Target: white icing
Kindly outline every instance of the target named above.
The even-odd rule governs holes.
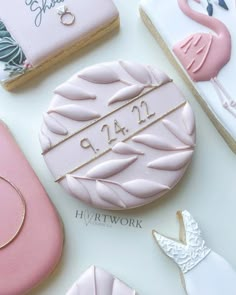
[[[236,273],[227,261],[219,255],[209,249],[206,245],[197,222],[193,218],[187,210],[179,213],[181,217],[181,223],[182,227],[181,234],[182,238],[180,242],[166,237],[154,231],[153,235],[160,247],[168,257],[170,257],[179,267],[183,274],[186,290],[188,295],[236,295]]]
[[[211,253],[193,269],[189,272],[184,275],[185,282],[188,295],[236,295],[236,273],[226,260],[219,255],[212,251]]]
[[[180,214],[182,215],[185,234],[185,243],[179,242],[168,238],[154,231],[154,237],[160,246],[167,256],[174,260],[184,274],[188,272],[197,266],[209,254],[211,250],[207,247],[204,240],[201,235],[201,232],[197,223],[187,211],[184,211]]]
[[[209,32],[209,29],[197,23],[185,16],[178,6],[177,0],[168,1],[154,0],[141,0],[141,7],[149,17],[154,25],[162,36],[168,47],[172,50],[174,44],[195,32]],[[230,61],[219,73],[218,78],[230,94],[235,99],[235,81],[236,70],[235,66],[236,62],[236,56],[234,50],[236,47],[236,15],[233,1],[228,1],[229,11],[226,11],[216,5],[214,11],[214,16],[226,24],[231,34],[232,40],[232,53]],[[212,82],[199,82],[193,84],[214,115],[224,127],[232,137],[236,140],[236,130],[235,126],[236,122],[236,118],[222,106],[222,104],[218,97],[216,92],[211,83]],[[192,1],[188,1],[194,9],[206,14],[206,10],[202,6]]]

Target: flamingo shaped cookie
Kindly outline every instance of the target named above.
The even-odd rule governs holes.
[[[215,18],[195,11],[189,6],[189,0],[177,0],[180,8],[185,15],[198,23],[211,29],[216,34],[208,33],[197,33],[190,35],[190,36],[174,45],[173,50],[180,62],[194,82],[206,81],[210,81],[213,85],[224,107],[234,115],[236,116],[236,113],[231,108],[236,106],[236,102],[232,99],[223,86],[217,78],[219,72],[229,61],[231,57],[231,36],[228,29],[222,22]],[[196,2],[201,3],[201,0],[193,0]]]

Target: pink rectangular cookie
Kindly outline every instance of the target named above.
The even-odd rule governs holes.
[[[63,233],[61,223],[59,217],[37,177],[27,161],[4,123],[0,122],[0,145],[1,149],[0,158],[0,295],[21,295],[26,293],[36,286],[54,270],[61,257],[63,245]]]
[[[10,1],[0,0],[1,9],[0,14],[0,79],[2,83],[6,88],[10,89],[14,88],[23,83],[52,65],[58,62],[79,49],[92,42],[100,38],[107,33],[119,26],[119,14],[112,0],[79,0],[75,1],[71,0],[41,1],[32,0],[16,1],[12,0]]]

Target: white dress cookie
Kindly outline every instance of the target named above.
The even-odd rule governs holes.
[[[119,26],[119,14],[112,0],[66,0],[51,0],[46,1],[24,0],[20,1],[16,0],[10,1],[0,0],[1,9],[0,12],[0,82],[8,89],[12,89],[29,80],[40,73],[88,44],[95,41]]]
[[[109,273],[95,266],[91,266],[74,284],[71,288],[65,295],[100,295],[137,295],[136,290],[132,289]]]
[[[182,177],[192,157],[195,144],[195,127],[194,116],[190,106],[171,79],[161,72],[151,67],[129,62],[120,61],[96,65],[85,69],[75,75],[65,83],[56,88],[52,101],[47,111],[43,116],[43,123],[40,134],[40,140],[45,160],[56,181],[62,185],[70,194],[95,207],[107,209],[128,209],[144,205],[157,199],[174,187]]]
[[[181,231],[180,232],[180,241],[173,240],[164,236],[153,230],[153,235],[158,244],[165,254],[172,259],[179,267],[183,276],[186,290],[188,295],[220,295],[224,294],[231,295],[236,295],[236,273],[228,262],[219,255],[208,248],[203,238],[197,222],[193,218],[186,210],[182,212],[178,212],[178,216],[180,220]]]
[[[236,74],[236,57],[234,43],[236,39],[236,20],[235,5],[234,1],[229,1],[185,0],[174,0],[170,1],[152,0],[142,0],[140,7],[141,15],[145,23],[160,44],[168,54],[170,58],[180,71],[190,87],[195,89],[195,93],[196,97],[219,131],[223,136],[231,148],[236,152],[236,110],[235,83],[234,78]]]

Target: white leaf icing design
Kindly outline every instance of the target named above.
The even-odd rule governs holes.
[[[67,184],[69,189],[73,196],[84,202],[91,204],[92,202],[90,195],[87,189],[82,183],[80,180],[76,179],[76,175],[75,177],[71,175],[66,175]]]
[[[117,102],[128,100],[134,98],[140,94],[144,89],[145,86],[137,85],[132,85],[121,89],[108,101],[108,105],[110,105]]]
[[[137,295],[134,289],[132,289],[109,273],[101,269],[94,266],[91,266],[74,284],[66,294],[67,295]]]
[[[111,204],[122,208],[126,208],[126,206],[124,203],[115,192],[114,190],[113,190],[102,182],[103,181],[96,181],[96,190],[101,199]]]
[[[122,188],[129,193],[139,198],[147,198],[152,197],[158,194],[170,189],[168,186],[163,185],[156,182],[151,181],[143,179],[137,179],[122,184]]]
[[[88,92],[79,87],[68,83],[64,83],[55,89],[54,93],[62,96],[70,100],[85,100],[92,99],[92,100],[96,99],[96,95]]]
[[[98,65],[86,69],[79,73],[78,76],[80,78],[93,83],[100,84],[107,84],[116,82],[120,81],[120,79],[116,72],[111,69],[110,67],[103,65]]]
[[[137,156],[133,156],[135,157],[132,157],[125,159],[110,160],[102,163],[94,167],[90,170],[87,172],[86,176],[92,178],[99,179],[103,179],[111,177],[119,173],[130,166],[130,165],[136,161],[138,157]]]
[[[194,113],[193,113],[192,109],[189,104],[190,103],[186,103],[183,109],[182,116],[183,114],[183,119],[186,129],[187,133],[190,135],[192,135],[194,131],[195,127]]]
[[[149,163],[148,163],[147,167],[151,168],[170,171],[175,171],[181,169],[187,165],[192,157],[193,151],[191,150],[192,151],[187,151],[181,152],[166,156],[160,158]]]
[[[143,144],[151,148],[153,148],[159,150],[171,151],[184,149],[188,148],[188,146],[176,147],[168,142],[166,139],[159,136],[157,136],[150,134],[143,134],[134,137],[131,139],[135,142]]]
[[[180,130],[178,126],[177,126],[172,122],[168,120],[164,120],[162,121],[166,128],[177,138],[182,142],[187,145],[192,146],[194,145],[194,140],[187,134]]]
[[[120,64],[129,75],[137,81],[144,85],[151,84],[152,80],[149,72],[145,66],[137,63],[133,63],[124,61],[120,61]]]
[[[117,143],[112,149],[112,151],[119,154],[128,155],[143,155],[145,154],[141,151],[125,143],[121,142]]]
[[[43,152],[45,152],[49,150],[51,146],[51,142],[49,138],[48,138],[43,132],[42,130],[39,134],[39,139],[42,149]]]
[[[159,86],[160,86],[167,83],[172,81],[166,74],[158,70],[151,67],[149,67],[155,79],[156,84]]]
[[[61,115],[67,118],[77,121],[87,121],[99,118],[100,116],[99,114],[84,107],[79,106],[79,105],[70,104],[68,105],[60,106],[55,108],[48,111],[48,113],[53,113],[53,112]]]
[[[60,123],[54,118],[48,114],[46,112],[44,115],[43,113],[44,122],[48,129],[52,132],[59,135],[66,135],[68,134],[68,130]]]

